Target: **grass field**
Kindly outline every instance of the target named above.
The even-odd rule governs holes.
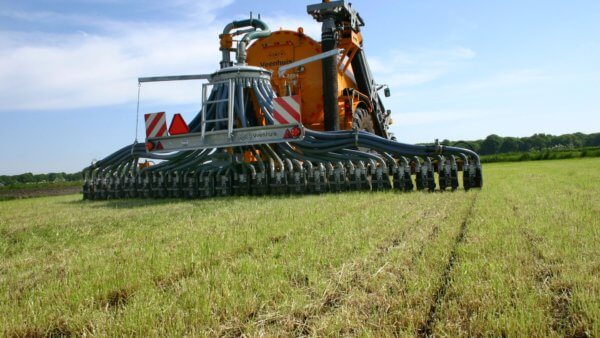
[[[13,336],[76,335],[202,336],[229,335],[343,335],[402,336],[407,335],[520,336],[600,336],[600,158],[569,160],[489,164],[484,167],[484,190],[448,193],[351,193],[296,197],[228,198],[209,200],[136,200],[88,202],[75,195],[0,202],[0,335]]]

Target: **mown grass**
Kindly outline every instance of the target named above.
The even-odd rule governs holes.
[[[574,160],[485,165],[485,188],[480,191],[445,193],[351,193],[295,197],[231,198],[208,200],[138,200],[83,202],[78,195],[0,202],[0,326],[5,336],[84,335],[201,335],[413,335],[440,334],[459,335],[598,335],[600,276],[598,234],[599,198],[597,193],[600,159]]]
[[[598,336],[600,332],[600,204],[597,187],[600,180],[600,160],[595,159],[556,161],[489,166],[488,183],[478,199],[465,242],[458,252],[459,263],[453,271],[451,287],[444,301],[436,331],[444,334],[455,335],[462,334],[548,336]]]

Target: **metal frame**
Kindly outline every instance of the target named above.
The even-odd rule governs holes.
[[[199,80],[210,79],[212,75],[210,74],[199,74],[195,75],[184,75],[166,76],[146,77],[142,77],[138,78],[138,83],[155,82],[175,81],[188,80]]]
[[[212,82],[202,84],[202,125],[201,132],[203,138],[206,133],[206,123],[213,122],[220,122],[227,121],[227,134],[230,139],[233,137],[233,120],[234,110],[233,112],[235,96],[234,83],[233,79],[229,79],[224,81]],[[218,119],[206,120],[206,110],[209,104],[214,103],[219,103],[221,102],[227,102],[227,118],[222,119]],[[215,86],[222,83],[227,83],[227,99],[208,100],[208,86]]]
[[[234,82],[232,78],[223,81],[204,83],[202,89],[202,116],[201,118],[202,122],[201,129],[202,141],[206,132],[206,123],[228,121],[227,134],[230,140],[233,136],[234,108],[234,96],[235,98]],[[227,110],[227,118],[215,119],[210,120],[206,120],[206,111],[209,104],[221,103],[219,102],[227,102],[228,105]],[[208,86],[212,86],[227,83],[228,89],[228,95],[227,99],[208,100]]]
[[[194,133],[184,134],[154,138],[148,138],[147,142],[155,143],[160,142],[163,149],[159,150],[155,150],[152,152],[167,152],[211,148],[221,148],[252,145],[300,141],[304,139],[304,127],[300,124],[286,124],[284,125],[269,125],[265,126],[241,128],[236,130],[232,135],[229,135],[228,130],[221,130],[202,133]],[[286,132],[294,128],[298,128],[300,132],[299,136],[295,138],[285,138]]]
[[[304,128],[301,123],[239,128],[234,129],[235,116],[234,107],[236,78],[270,78],[269,72],[257,68],[250,71],[245,68],[236,69],[232,67],[218,73],[207,75],[190,75],[147,77],[138,79],[139,83],[149,82],[192,80],[209,80],[202,84],[202,99],[201,128],[200,132],[160,137],[147,138],[146,141],[156,144],[160,142],[162,149],[151,152],[166,152],[210,148],[218,148],[300,141],[304,139]],[[206,119],[208,105],[227,102],[227,118]],[[227,98],[221,99],[209,100],[209,88],[222,84],[226,84],[228,93]],[[338,49],[330,52],[321,54],[314,57],[296,62],[296,66],[321,59],[339,52]],[[206,131],[206,124],[227,121],[227,129]],[[296,137],[290,136],[295,127],[299,132]]]

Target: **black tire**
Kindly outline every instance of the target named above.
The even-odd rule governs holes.
[[[353,127],[357,129],[369,132],[375,134],[374,125],[373,119],[370,113],[365,109],[359,106],[355,111],[353,123]]]

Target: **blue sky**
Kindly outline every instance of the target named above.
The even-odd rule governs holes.
[[[249,12],[259,13],[272,29],[304,27],[306,32],[318,40],[320,28],[305,12],[308,1],[238,1],[177,0],[173,1],[71,0],[34,0],[30,1],[0,1],[0,143],[0,174],[15,174],[25,172],[76,171],[134,140],[138,76],[205,73],[218,69],[218,32],[231,20],[247,17]],[[363,31],[366,52],[377,81],[391,85],[392,96],[384,101],[395,122],[391,129],[401,141],[413,143],[444,139],[477,139],[493,133],[505,136],[526,136],[539,132],[557,134],[575,132],[599,132],[600,126],[600,2],[547,0],[509,1],[372,1],[356,0],[352,3],[367,23]],[[150,84],[142,87],[141,113],[154,111],[181,112],[189,119],[198,108],[200,82],[181,84]],[[139,138],[144,138],[141,120]]]

